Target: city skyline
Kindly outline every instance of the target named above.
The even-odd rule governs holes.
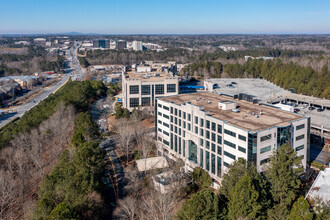
[[[270,2],[254,0],[250,1],[240,1],[230,2],[209,0],[203,2],[198,0],[178,2],[171,0],[165,2],[145,1],[141,2],[131,1],[80,1],[74,0],[69,2],[61,0],[55,2],[31,0],[15,0],[2,3],[2,12],[0,16],[1,21],[0,34],[50,34],[72,32],[107,34],[330,34],[330,3],[322,0],[316,1],[299,1],[295,0],[288,2],[282,1]]]

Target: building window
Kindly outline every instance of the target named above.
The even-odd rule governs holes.
[[[230,166],[231,165],[227,163],[225,162],[223,163],[225,167],[229,168]]]
[[[232,154],[225,151],[224,150],[224,155],[234,160],[237,158]]]
[[[207,129],[206,131],[206,138],[209,139],[210,139],[210,133]]]
[[[162,105],[160,104],[157,105],[159,106],[157,107],[162,108]]]
[[[175,93],[176,91],[176,84],[167,84],[167,93]]]
[[[178,115],[178,111],[175,107],[174,113],[175,111],[174,115],[175,114],[176,117]]]
[[[213,154],[211,154],[211,171],[214,175],[215,173],[215,167],[216,169],[215,164],[215,155]]]
[[[198,134],[198,128],[199,127],[195,126],[195,133]]]
[[[212,133],[212,141],[215,142],[216,141],[216,137],[215,133]]]
[[[173,116],[169,116],[171,117],[170,122],[174,123],[173,122]]]
[[[269,160],[269,158],[265,159],[260,161],[260,165],[261,165],[268,162]]]
[[[204,131],[201,127],[200,130],[200,136],[204,136]]]
[[[208,141],[204,142],[206,143],[206,148],[209,149],[210,147],[210,142]]]
[[[157,113],[159,114],[157,115],[162,116],[162,113],[160,112]]]
[[[216,125],[213,121],[212,124],[212,131],[216,131]]]
[[[246,153],[246,149],[240,146],[238,146],[238,150],[244,153]]]
[[[198,124],[198,117],[195,116],[195,124],[199,125]]]
[[[260,149],[260,154],[267,152],[271,150],[271,146],[268,146]]]
[[[157,123],[162,124],[162,121],[160,120],[157,121],[159,122]]]
[[[142,101],[141,99],[142,103],[142,106],[151,106],[151,101],[150,97],[142,97]]]
[[[300,145],[302,146],[299,146],[294,150],[299,151],[303,149],[304,149],[304,145]]]
[[[188,128],[189,132],[191,129],[191,125],[192,124],[188,123]]]
[[[130,88],[130,94],[139,94],[139,86],[137,85],[131,85]]]
[[[188,113],[188,121],[191,121],[191,114]]]
[[[298,141],[304,139],[304,134],[296,137],[296,141]]]
[[[173,107],[170,107],[170,111],[172,115],[173,113]]]
[[[162,129],[158,128],[158,130],[161,134],[162,133]]]
[[[179,119],[179,126],[181,126],[181,119]]]
[[[164,130],[163,129],[163,134],[166,134],[164,135],[169,136],[169,133]]]
[[[210,129],[210,121],[208,120],[206,120],[206,128]]]
[[[216,152],[220,155],[222,155],[222,150],[221,146],[218,146],[217,148],[218,152]]]
[[[175,116],[174,121],[174,122],[177,126],[178,122],[177,124],[177,118]]]
[[[197,146],[193,141],[189,140],[189,153],[188,157],[190,161],[195,162],[193,163],[197,164]]]
[[[179,116],[181,119],[181,110],[179,110]]]
[[[218,127],[218,133],[222,134],[222,126],[220,125],[216,126]]]
[[[203,146],[203,143],[204,141],[201,137],[200,139],[200,145]]]
[[[211,147],[212,145],[211,150],[214,152],[216,152],[216,145],[212,143]]]
[[[165,114],[163,114],[163,117],[167,119],[169,119],[169,116]]]
[[[200,126],[203,127],[204,125],[204,121],[201,117],[200,119]]]
[[[200,165],[203,169],[203,149],[200,149]]]
[[[221,158],[219,157],[217,157],[217,176],[220,177],[221,177]]]
[[[243,141],[246,141],[246,137],[241,135],[238,135],[238,138]]]
[[[162,84],[157,84],[159,85],[155,85],[155,94],[164,94],[164,85]]]
[[[236,149],[236,145],[235,144],[230,142],[226,140],[224,140],[224,144],[233,148]]]
[[[184,139],[182,145],[183,143],[183,155],[185,158],[185,141]]]
[[[305,128],[305,124],[301,124],[301,125],[296,126],[296,130],[299,130]]]
[[[150,85],[142,85],[141,88],[141,94],[144,95],[150,95]]]
[[[140,106],[139,105],[139,98],[130,98],[130,107],[132,108]]]
[[[186,122],[184,120],[183,125],[184,130],[186,127]]]
[[[222,144],[222,137],[218,135],[218,139],[217,142],[218,144]]]
[[[169,111],[169,107],[165,106],[163,106],[163,109],[167,110],[168,111]]]
[[[224,133],[234,137],[236,137],[236,133],[228,130],[226,129],[224,129]]]
[[[209,171],[210,169],[210,154],[207,150],[206,152],[206,170]]]
[[[164,122],[163,121],[163,126],[167,127],[168,128],[169,128],[169,124],[168,124]]]
[[[186,119],[186,114],[187,113],[183,112],[183,119]]]
[[[271,134],[263,136],[260,138],[260,142],[261,142],[271,139]]]
[[[169,146],[169,142],[165,140],[163,140],[163,143],[168,146]]]

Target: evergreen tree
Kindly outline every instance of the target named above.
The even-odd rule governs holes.
[[[217,219],[221,218],[219,210],[219,200],[217,196],[212,191],[208,189],[204,189],[195,194],[189,199],[185,201],[181,209],[178,214],[178,218],[185,220],[213,219]]]
[[[261,204],[258,202],[259,198],[259,193],[256,189],[252,182],[252,180],[246,173],[236,184],[228,205],[228,218],[231,219],[235,220],[239,218],[256,219],[260,213],[260,212],[262,208]]]
[[[287,206],[279,204],[276,204],[273,208],[268,210],[267,215],[268,213],[267,219],[272,220],[281,220],[286,219],[289,213]]]
[[[299,175],[303,172],[303,168],[301,162],[301,157],[297,157],[297,154],[292,147],[288,144],[283,144],[278,151],[273,154],[270,158],[270,166],[266,173],[266,175],[271,185],[271,193],[273,198],[275,202],[288,207],[291,206],[293,200],[300,186]]]
[[[289,216],[288,215],[288,220],[309,220],[313,219],[313,212],[312,214],[309,210],[310,206],[308,202],[302,197],[301,197],[294,203]]]
[[[206,188],[210,186],[212,182],[212,180],[211,178],[205,170],[200,167],[196,167],[192,173],[191,176],[195,184],[197,184],[199,188]]]

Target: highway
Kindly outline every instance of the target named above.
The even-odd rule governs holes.
[[[50,87],[44,89],[42,93],[31,100],[18,107],[10,109],[11,113],[8,113],[0,117],[0,129],[11,121],[19,117],[21,117],[29,110],[35,106],[40,102],[45,99],[51,94],[53,93],[63,85],[71,77],[75,80],[81,80],[81,79],[83,75],[83,71],[79,64],[79,63],[76,56],[76,51],[78,47],[79,47],[81,43],[79,42],[75,42],[74,46],[69,49],[66,53],[66,60],[68,61],[72,61],[73,67],[75,68],[71,69],[68,66],[64,72],[67,73],[63,75],[62,79],[55,84]],[[78,74],[74,74],[74,70],[76,70]]]

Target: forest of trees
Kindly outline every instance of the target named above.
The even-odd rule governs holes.
[[[30,47],[21,48],[21,50],[8,52],[2,52],[0,47],[0,77],[4,76],[24,74],[30,75],[34,72],[47,71],[51,71],[60,72],[63,67],[64,63],[64,58],[61,56],[51,56],[47,55],[47,51],[43,47],[37,46],[28,46]]]
[[[10,123],[0,129],[0,149],[8,145],[11,139],[16,135],[24,131],[28,131],[33,128],[38,126],[41,122],[51,116],[55,112],[57,107],[59,103],[63,102],[68,105],[68,104],[72,104],[78,112],[88,110],[91,102],[93,98],[103,96],[106,92],[106,88],[101,81],[90,81],[76,82],[70,81],[59,90],[55,94],[51,95],[29,111],[25,114],[20,119]]]
[[[279,151],[274,153],[270,160],[270,165],[267,171],[262,173],[258,173],[255,167],[245,160],[241,158],[233,163],[228,173],[224,177],[218,193],[208,188],[203,188],[196,193],[192,194],[190,198],[186,200],[178,214],[179,219],[228,219],[232,220],[241,219],[319,219],[328,219],[330,216],[330,208],[323,203],[323,208],[322,212],[315,213],[311,210],[309,202],[303,198],[308,187],[304,188],[301,181],[300,176],[303,171],[301,163],[301,158],[297,156],[296,152],[287,143],[280,147]]]
[[[69,81],[56,93],[50,96],[29,111],[21,118],[8,124],[0,130],[0,142],[1,146],[0,163],[0,218],[21,218],[28,215],[32,215],[39,219],[60,219],[75,218],[97,214],[103,205],[103,194],[106,189],[102,184],[104,154],[99,149],[99,135],[98,127],[94,122],[88,112],[93,101],[106,94],[106,88],[102,82],[90,81],[75,82]],[[36,203],[36,194],[42,180],[43,181],[39,194],[39,201],[35,213],[30,213],[34,208],[33,204]],[[56,184],[58,191],[53,191]]]
[[[59,164],[54,167],[50,174],[45,177],[42,183],[38,194],[39,200],[37,203],[33,219],[101,219],[106,216],[109,207],[105,208],[105,198],[106,186],[103,179],[105,175],[104,158],[106,152],[99,150],[99,135],[98,126],[96,125],[88,112],[82,112],[77,117],[75,121],[75,132],[70,145],[61,156]]]
[[[281,60],[277,59],[272,61],[270,60],[265,61],[261,60],[251,60],[243,64],[236,63],[223,65],[217,62],[200,62],[187,65],[183,70],[184,74],[205,77],[203,78],[223,77],[240,78],[249,77],[253,77],[255,78],[260,76],[268,80],[285,89],[294,88],[297,93],[301,93],[305,95],[313,95],[318,97],[330,99],[330,72],[327,65],[323,66],[320,72],[315,71],[310,67],[303,67],[293,63],[283,63]]]

